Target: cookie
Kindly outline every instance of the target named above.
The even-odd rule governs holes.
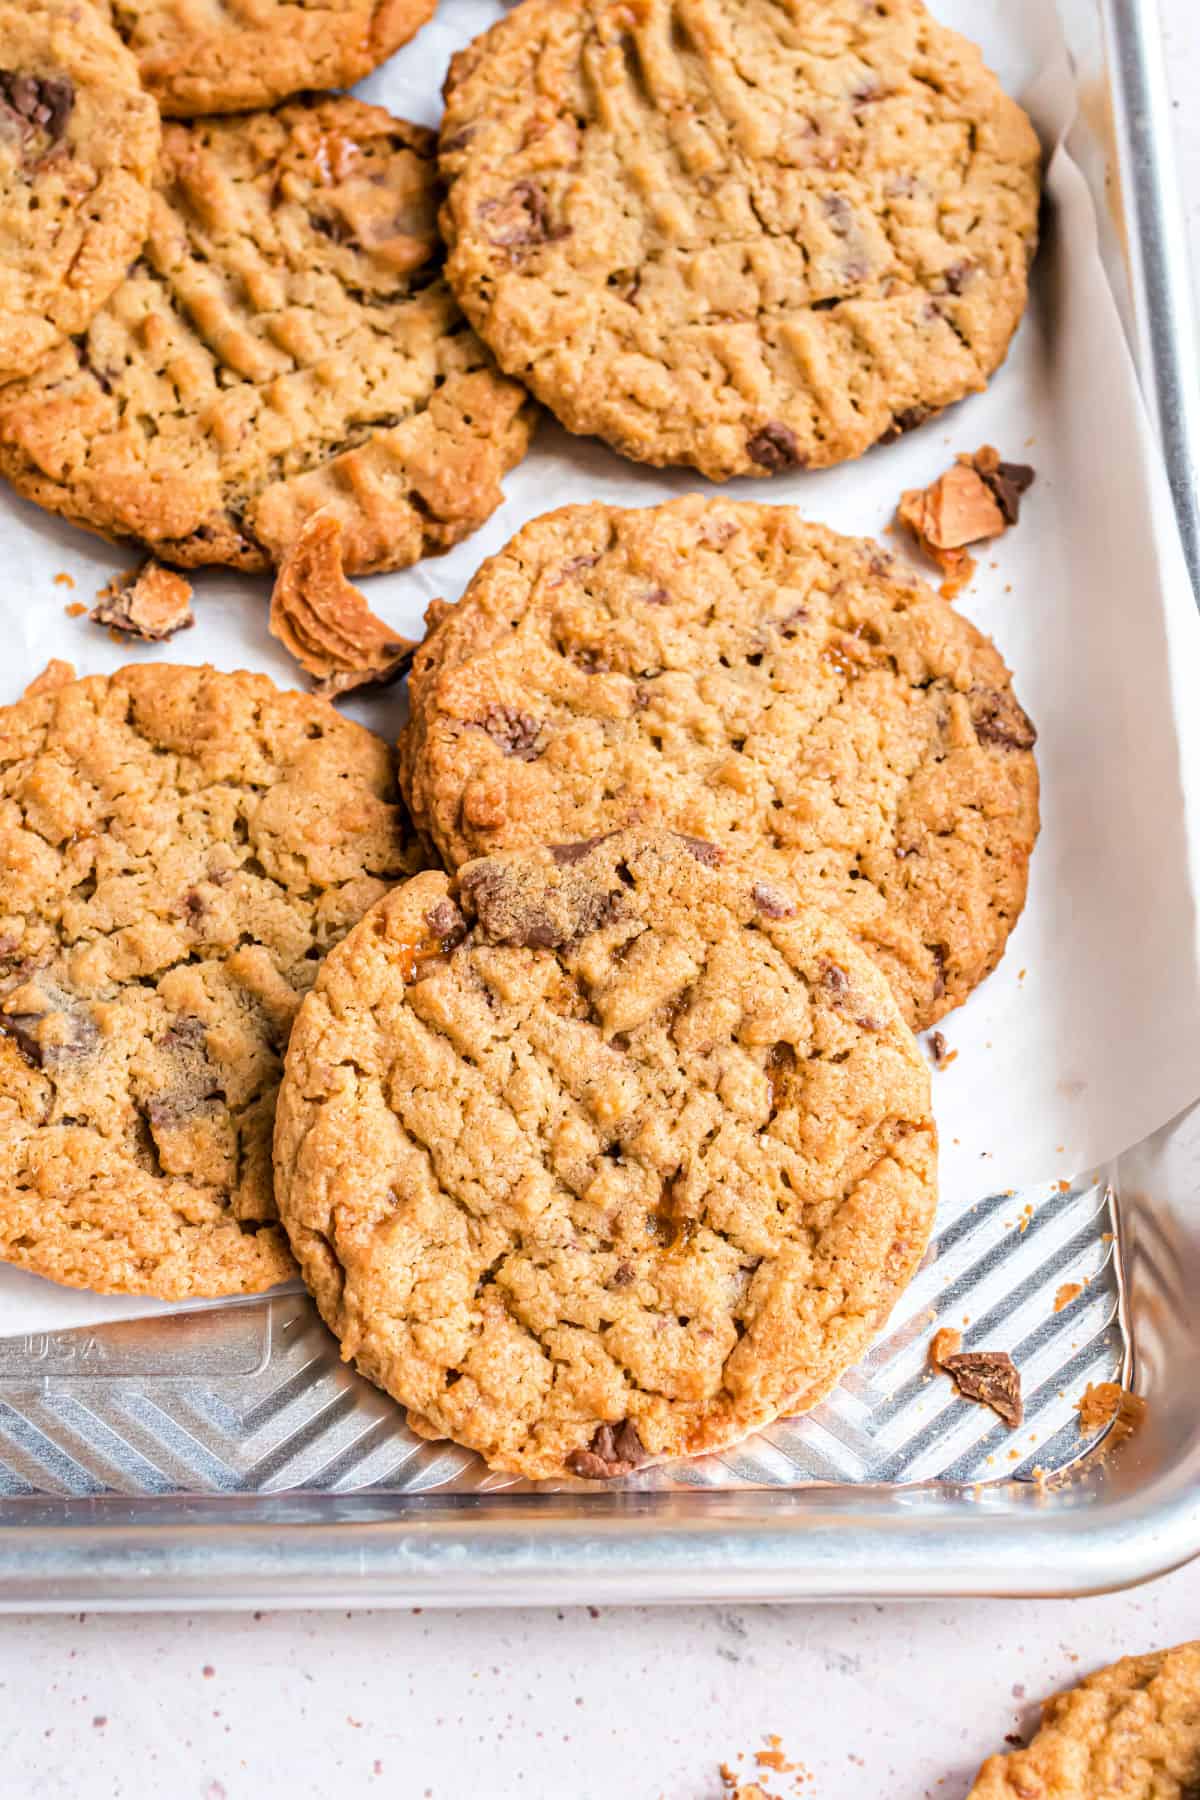
[[[449,277],[465,311],[506,372],[519,376],[571,431],[598,434],[622,454],[653,465],[690,464],[714,479],[833,464],[856,456],[983,386],[1002,359],[1023,311],[1037,226],[1039,145],[1027,117],[1002,91],[972,44],[935,22],[918,0],[577,0],[527,0],[451,62],[441,142]]]
[[[158,102],[164,116],[185,116],[246,111],[272,105],[290,96],[319,89],[350,87],[372,72],[433,16],[437,0],[327,0],[318,8],[288,0],[255,0],[254,6],[200,8],[178,0],[113,0],[112,18],[137,60],[143,83]]]
[[[66,1285],[171,1298],[258,1292],[295,1273],[273,1204],[270,1153],[275,1097],[291,1020],[325,953],[396,880],[422,866],[395,792],[387,746],[318,699],[277,690],[264,676],[160,664],[50,685],[0,711],[0,1258]]]
[[[29,381],[0,392],[0,467],[23,495],[105,535],[139,541],[168,563],[262,569],[282,560],[308,518],[322,510],[338,520],[347,574],[401,567],[459,541],[486,519],[501,499],[500,477],[525,453],[532,413],[523,389],[502,377],[465,323],[443,278],[435,214],[433,136],[353,99],[328,96],[242,117],[167,126],[145,251],[82,338],[51,355]]]
[[[451,877],[425,872],[387,896],[328,958],[299,1014],[287,1058],[274,1142],[278,1205],[304,1276],[347,1359],[402,1403],[420,1435],[455,1438],[500,1471],[535,1478],[622,1476],[650,1461],[722,1449],[785,1413],[809,1409],[866,1350],[922,1257],[934,1214],[936,1153],[927,1068],[880,974],[834,921],[800,906],[786,887],[722,865],[720,851],[696,839],[619,833],[602,840],[480,859]]]
[[[0,297],[0,382],[28,373],[63,337],[83,331],[136,257],[146,231],[160,128],[155,103],[141,91],[134,61],[92,6],[36,0],[24,6],[5,0],[0,6]]]
[[[967,1800],[1183,1800],[1200,1789],[1200,1642],[1190,1642],[1169,1650],[1126,1658],[1084,1680],[1078,1687],[1053,1697],[1044,1707],[1041,1728],[1027,1748],[987,1759]]]
[[[790,509],[689,497],[652,510],[627,511],[599,504],[567,508],[532,522],[479,571],[457,608],[435,610],[439,623],[415,658],[400,770],[414,814],[452,865],[502,847],[591,836],[620,827],[667,825],[772,864],[798,883],[806,900],[839,915],[888,975],[908,1021],[919,1029],[960,1003],[996,964],[1022,907],[1039,814],[1033,727],[1015,699],[1003,660],[983,634],[877,546],[804,522]]]

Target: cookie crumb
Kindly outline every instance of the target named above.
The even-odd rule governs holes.
[[[53,657],[41,672],[25,688],[23,697],[33,697],[52,692],[76,680],[76,672],[73,664]]]
[[[362,593],[347,578],[343,569],[340,522],[333,513],[324,510],[309,517],[278,571],[270,605],[269,630],[313,678],[313,691],[330,700],[361,686],[384,686],[404,674],[411,660],[414,643],[398,635],[372,613]]]
[[[1007,1352],[971,1351],[956,1353],[943,1358],[941,1366],[952,1379],[963,1397],[990,1407],[1011,1428],[1020,1427],[1024,1414],[1019,1372]]]
[[[1111,1426],[1110,1442],[1115,1444],[1131,1436],[1143,1421],[1146,1410],[1145,1399],[1112,1382],[1090,1383],[1077,1403],[1080,1430],[1087,1433],[1095,1432]]]
[[[140,569],[115,576],[99,593],[97,601],[89,615],[93,622],[108,627],[119,639],[161,642],[195,623],[191,605],[192,587],[184,576],[150,559]]]
[[[939,1030],[934,1030],[929,1035],[927,1042],[934,1068],[941,1070],[948,1067],[957,1059],[958,1051],[949,1049],[945,1035]]]
[[[1056,1314],[1064,1310],[1083,1290],[1083,1284],[1079,1282],[1069,1282],[1063,1284],[1057,1289],[1054,1300],[1054,1310]]]
[[[74,589],[76,585],[74,578],[68,573],[64,571],[60,571],[54,575],[53,580],[55,585],[63,586],[69,589]]]
[[[88,610],[84,603],[78,601],[67,604],[64,608],[65,615],[71,618],[78,618],[86,615]]]
[[[962,1340],[961,1332],[952,1327],[943,1327],[935,1333],[930,1343],[928,1356],[930,1364],[934,1369],[941,1370],[947,1357],[955,1355],[961,1350]]]
[[[972,455],[960,455],[953,466],[926,488],[902,492],[896,519],[909,530],[923,552],[943,571],[942,597],[955,599],[972,577],[976,565],[966,546],[997,537],[1018,522],[1021,498],[1035,480],[1035,472],[1029,465],[1003,462],[994,447],[985,445]]]

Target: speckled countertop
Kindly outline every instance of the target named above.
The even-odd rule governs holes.
[[[0,1796],[23,1800],[330,1800],[333,1795],[445,1800],[528,1795],[587,1800],[717,1800],[721,1761],[746,1777],[773,1737],[789,1770],[770,1774],[771,1789],[791,1800],[961,1800],[980,1760],[1029,1720],[1034,1698],[1115,1656],[1200,1635],[1200,1563],[1134,1593],[1084,1601],[822,1608],[799,1606],[623,1611],[0,1618]],[[1200,268],[1200,112],[1182,102],[1200,89],[1200,13],[1195,0],[1161,0],[1194,265]]]

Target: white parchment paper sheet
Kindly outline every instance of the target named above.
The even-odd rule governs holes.
[[[1075,111],[1075,91],[1057,23],[1043,0],[932,0],[937,14],[981,43],[992,66],[1032,112],[1049,153],[1048,216],[1029,315],[990,390],[896,444],[838,470],[732,484],[742,496],[787,505],[852,534],[883,531],[902,488],[930,481],[960,452],[988,442],[1039,470],[1019,527],[982,556],[979,575],[957,604],[994,637],[1015,673],[1017,693],[1038,726],[1044,814],[1027,907],[1000,968],[942,1028],[957,1059],[934,1079],[945,1191],[960,1199],[1083,1171],[1144,1137],[1200,1092],[1200,965],[1195,898],[1200,829],[1200,715],[1193,698],[1200,661],[1200,631],[1165,487],[1096,245],[1092,201],[1080,173],[1057,146]],[[67,619],[56,572],[71,573],[85,602],[129,557],[40,513],[0,491],[0,629],[8,646],[0,702],[15,697],[52,654],[73,660],[81,673],[114,669],[134,655],[262,669],[290,685],[296,672],[266,631],[267,582],[212,573],[197,579],[197,628],[160,652],[124,651],[88,621]],[[473,539],[443,559],[364,583],[372,606],[404,633],[418,636],[427,599],[459,596],[476,567],[530,517],[559,504],[593,498],[637,507],[705,486],[697,475],[646,470],[545,423],[526,462],[508,478],[506,504]],[[398,113],[434,124],[448,55],[503,13],[499,0],[443,0],[437,19],[361,90]],[[85,1325],[162,1310],[147,1302],[80,1296],[11,1270],[0,1270],[0,1336]],[[395,731],[404,702],[395,692],[350,708],[387,736]]]

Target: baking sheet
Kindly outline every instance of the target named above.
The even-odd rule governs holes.
[[[729,485],[738,495],[791,506],[842,531],[881,533],[901,489],[933,479],[957,453],[991,441],[1009,458],[1034,462],[1040,473],[1017,528],[982,556],[978,576],[957,604],[999,643],[1038,731],[1044,819],[1026,909],[999,970],[942,1028],[958,1058],[934,1078],[945,1196],[955,1205],[1099,1165],[1180,1110],[1200,1087],[1200,959],[1195,901],[1200,829],[1200,717],[1188,703],[1188,673],[1200,664],[1200,632],[1166,490],[1097,248],[1091,198],[1077,169],[1057,150],[1047,172],[1050,209],[1029,315],[991,388],[924,429],[843,469]],[[11,649],[4,694],[14,696],[53,654],[71,659],[82,673],[115,668],[134,655],[264,669],[286,684],[295,671],[266,631],[266,582],[212,573],[197,579],[197,628],[160,651],[128,651],[63,606],[91,596],[128,557],[0,493],[0,537],[7,551],[0,620]],[[506,503],[483,530],[447,557],[363,584],[373,607],[401,631],[414,636],[429,597],[457,598],[480,561],[537,512],[579,498],[642,506],[705,486],[697,475],[643,470],[546,422],[527,461],[508,478]],[[1031,110],[1049,152],[1070,123],[1075,93],[1058,25],[1040,0],[940,0],[933,10],[980,42],[994,69]],[[496,0],[445,0],[439,18],[360,91],[403,114],[434,123],[447,56],[505,10]],[[74,1294],[6,1269],[0,1272],[0,1334],[59,1330],[171,1308]],[[388,736],[403,715],[396,692],[347,708]],[[76,582],[73,593],[53,580],[62,571]]]

